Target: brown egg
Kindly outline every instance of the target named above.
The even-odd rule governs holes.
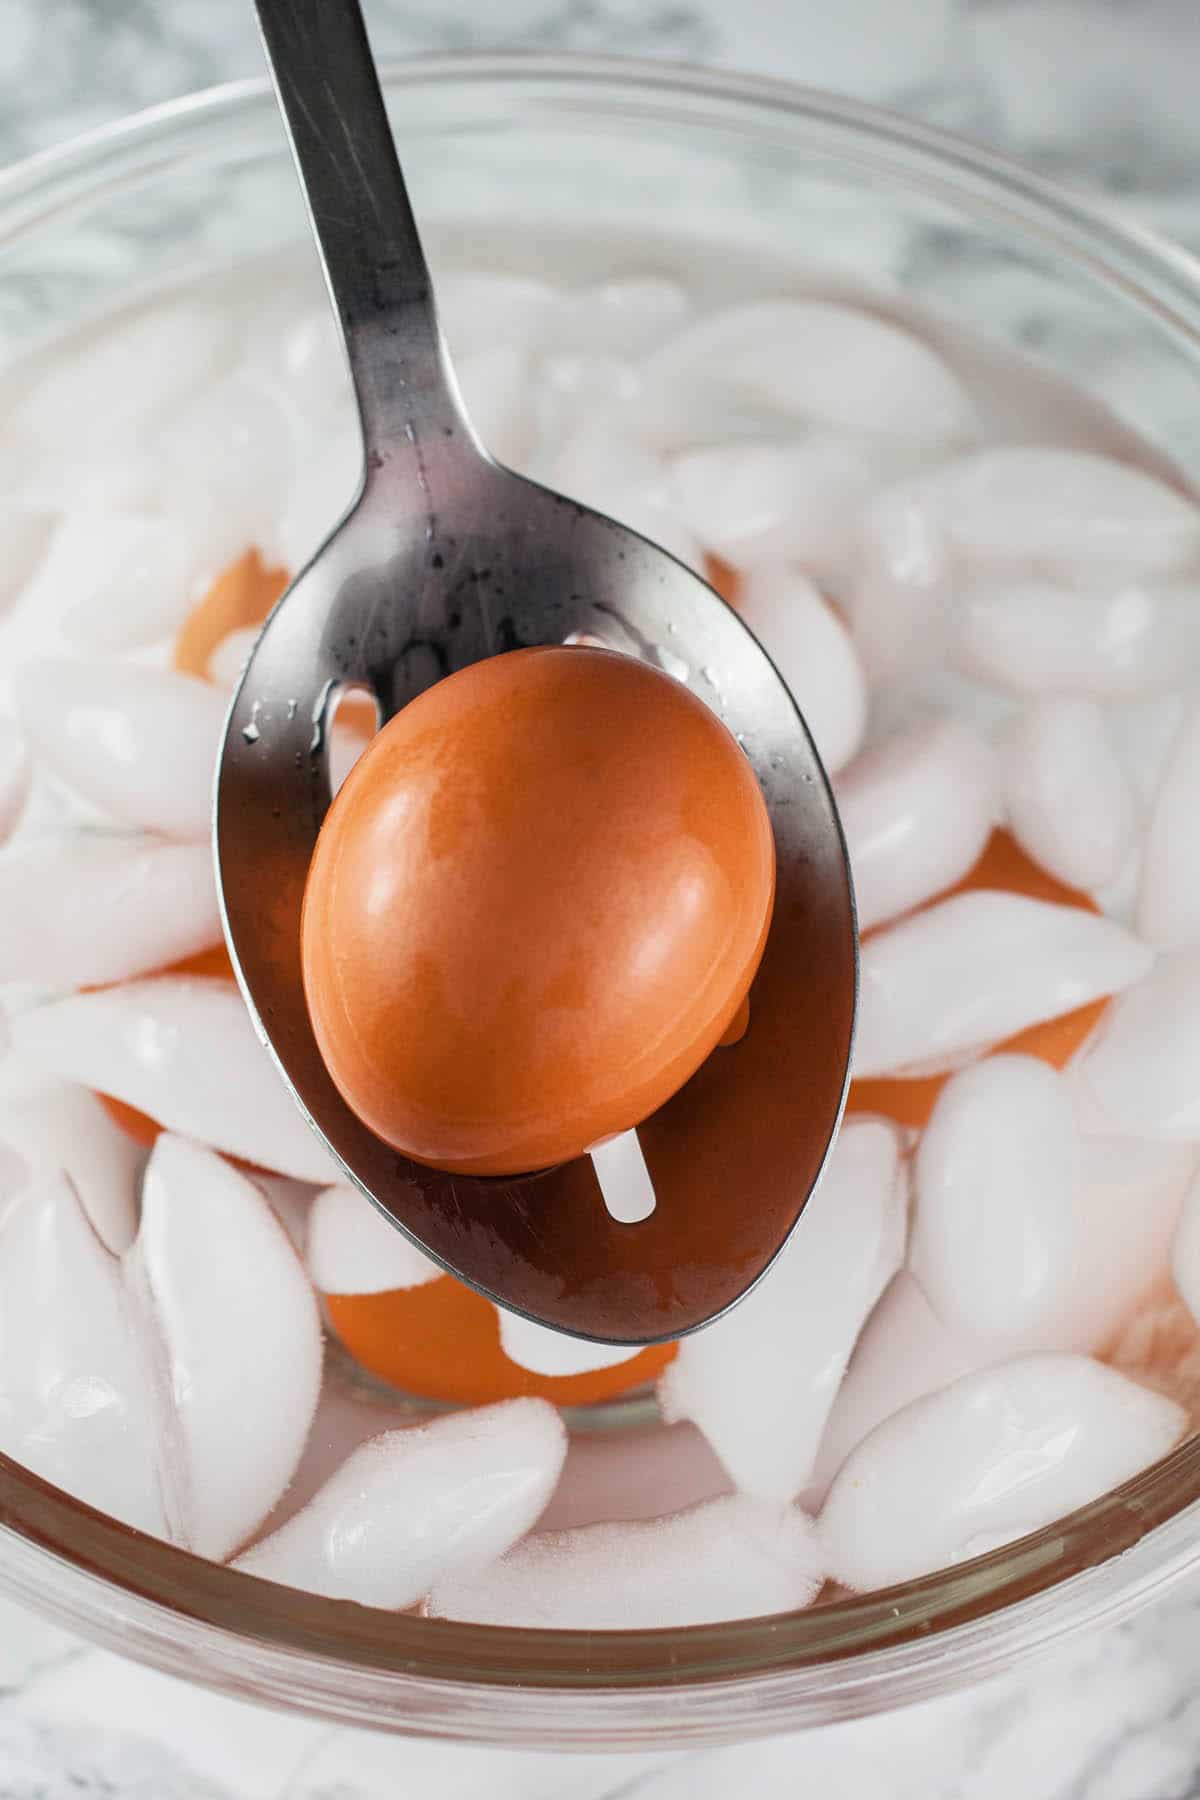
[[[681,683],[639,661],[601,649],[548,647],[515,651],[469,666],[419,695],[387,724],[354,767],[326,817],[308,875],[302,926],[302,960],[308,1008],[324,1061],[346,1102],[376,1134],[419,1162],[475,1175],[519,1173],[567,1160],[641,1121],[677,1091],[720,1040],[737,1013],[763,952],[774,898],[774,844],[767,811],[751,767],[726,728]]]

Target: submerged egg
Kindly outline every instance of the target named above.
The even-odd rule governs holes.
[[[634,659],[598,649],[545,647],[513,652],[467,667],[414,699],[372,741],[327,814],[309,872],[302,928],[303,979],[315,1034],[330,1074],[349,1105],[376,1134],[419,1162],[476,1175],[517,1173],[569,1159],[641,1121],[673,1095],[720,1041],[741,1005],[764,948],[774,896],[774,846],[767,810],[749,763],[721,722],[679,682]]]

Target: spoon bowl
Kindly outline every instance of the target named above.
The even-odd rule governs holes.
[[[782,1248],[818,1178],[840,1116],[847,1085],[857,986],[855,916],[845,848],[827,778],[788,688],[738,615],[691,570],[634,532],[495,464],[474,436],[458,395],[355,0],[259,0],[260,21],[347,351],[362,418],[365,469],[357,501],[271,613],[232,700],[217,776],[215,835],[218,881],[230,954],[251,1015],[298,1102],[351,1181],[400,1229],[452,1273],[503,1306],[571,1335],[630,1345],[671,1340],[706,1323],[747,1293]],[[609,1216],[590,1157],[517,1177],[467,1177],[413,1163],[374,1135],[342,1100],[318,1053],[302,988],[300,916],[309,864],[330,797],[329,742],[336,703],[349,688],[369,691],[384,721],[437,680],[487,656],[579,635],[658,664],[705,699],[743,746],[763,790],[776,842],[776,900],[765,952],[750,993],[751,1027],[737,1044],[713,1053],[681,1090],[637,1129],[657,1207],[636,1225]]]

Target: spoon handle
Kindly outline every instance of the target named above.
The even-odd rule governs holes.
[[[368,458],[438,426],[461,423],[453,383],[437,324],[430,278],[396,151],[358,0],[255,0],[261,33],[354,381]]]

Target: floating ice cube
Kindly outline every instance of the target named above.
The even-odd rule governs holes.
[[[1137,908],[1137,929],[1148,941],[1163,949],[1174,950],[1200,940],[1200,802],[1200,707],[1185,720],[1175,740],[1155,801],[1146,835]]]
[[[924,721],[869,748],[843,772],[835,787],[854,879],[860,931],[910,910],[957,882],[973,867],[987,842],[995,817],[994,755],[981,738],[954,718]]]
[[[163,433],[155,450],[161,471],[164,510],[182,521],[204,551],[214,572],[255,544],[261,544],[279,515],[292,485],[300,448],[295,414],[263,384],[239,374],[217,383],[182,410]]]
[[[936,476],[937,508],[956,547],[977,565],[1037,566],[1043,573],[1080,581],[1171,572],[1200,553],[1200,511],[1193,502],[1147,471],[1088,451],[1045,446],[1000,446],[981,450],[947,465]]]
[[[545,1401],[525,1398],[444,1417],[427,1425],[389,1432],[359,1448],[300,1512],[238,1559],[236,1566],[261,1577],[323,1595],[391,1609],[408,1608],[436,1583],[461,1575],[473,1584],[479,1572],[532,1528],[546,1505],[562,1467],[567,1437],[555,1409]]]
[[[961,1562],[1050,1523],[1128,1479],[1169,1451],[1187,1426],[1183,1409],[1090,1359],[1058,1353],[1017,1359],[967,1376],[890,1416],[858,1446],[835,1478],[817,1523],[818,1538],[833,1577],[862,1591],[891,1585]]]
[[[1118,876],[1135,841],[1136,807],[1125,773],[1106,737],[1104,717],[1095,701],[1063,698],[1034,704],[1008,729],[1001,753],[1002,786],[1012,833],[1030,856],[1051,874],[1071,886],[1089,891],[1107,886]]]
[[[959,438],[974,425],[974,409],[964,387],[940,356],[909,331],[864,310],[819,300],[771,300],[733,306],[700,320],[668,341],[646,362],[649,395],[660,393],[679,410],[681,396],[709,387],[789,416],[877,436],[940,440]]]
[[[332,794],[336,795],[370,741],[369,737],[352,726],[342,723],[335,723],[329,738],[329,773]]]
[[[593,353],[624,358],[644,354],[669,333],[681,325],[691,311],[691,300],[680,283],[661,276],[624,276],[561,295],[547,321],[544,337],[554,349],[583,348]]]
[[[220,943],[221,929],[210,847],[205,843],[177,844],[155,838],[75,833],[10,846],[0,856],[0,981],[28,981],[49,988],[102,985],[153,971]]]
[[[55,526],[54,515],[47,510],[30,506],[21,502],[4,499],[0,501],[0,541],[4,547],[3,568],[0,572],[0,612],[6,610],[24,587],[30,582],[48,549]]]
[[[1080,1062],[1080,1074],[1111,1120],[1115,1131],[1138,1136],[1200,1142],[1200,950],[1193,948],[1160,957],[1152,969],[1109,1008],[1094,1041]]]
[[[781,565],[763,565],[750,572],[739,595],[738,611],[771,657],[799,707],[827,771],[834,774],[848,763],[862,741],[866,720],[867,696],[861,668],[848,631],[808,578],[796,569]]]
[[[953,896],[873,935],[862,947],[860,1005],[854,1059],[855,1074],[861,1077],[950,1067],[1040,1021],[1055,1017],[1142,980],[1153,960],[1152,953],[1119,924],[1076,907],[1056,905],[990,889]],[[1200,1049],[1200,1011],[1196,1033]]]
[[[1148,699],[1109,705],[1106,709],[1106,727],[1108,735],[1133,791],[1143,807],[1150,809],[1156,799],[1177,738],[1188,711],[1188,702],[1182,694],[1170,693]]]
[[[0,1103],[0,1146],[12,1154],[12,1165],[6,1164],[4,1191],[0,1197],[0,1212],[15,1193],[47,1183],[60,1174],[68,1177],[95,1232],[108,1250],[120,1255],[132,1243],[137,1227],[137,1190],[143,1151],[110,1117],[94,1093],[69,1083],[43,1082],[29,1092]]]
[[[510,467],[522,468],[532,451],[536,434],[530,398],[531,375],[528,354],[514,345],[499,344],[458,358],[456,372],[468,415],[485,448],[501,462]]]
[[[501,1560],[474,1575],[440,1581],[428,1598],[427,1615],[521,1628],[626,1630],[702,1624],[798,1609],[811,1603],[822,1584],[823,1572],[810,1519],[796,1508],[782,1508],[743,1496],[723,1496],[676,1515],[648,1521],[597,1524],[566,1531],[534,1534]]]
[[[734,566],[742,569],[761,561],[796,560],[821,583],[840,585],[854,557],[856,520],[872,479],[864,452],[837,437],[814,437],[800,443],[720,445],[689,451],[675,458],[669,472],[671,499],[680,517],[697,539]]]
[[[1087,695],[1103,699],[1157,694],[1187,679],[1200,667],[1200,587],[1194,581],[1129,581],[1103,586],[1072,588],[1051,581],[993,580],[968,586],[957,614],[957,660],[968,672],[1018,693]]]
[[[945,649],[952,598],[952,561],[944,531],[920,484],[908,483],[885,491],[864,510],[858,522],[856,554],[840,593],[867,675],[873,684],[897,680],[938,659]]]
[[[904,1268],[889,1283],[864,1326],[826,1423],[810,1482],[803,1496],[806,1504],[818,1505],[852,1450],[885,1419],[920,1398],[997,1359],[994,1347],[981,1339],[949,1329],[934,1312],[918,1281]]]
[[[1070,1100],[1060,1077],[1047,1064],[1028,1056],[1000,1055],[954,1074],[940,1095],[915,1153],[916,1203],[909,1264],[937,1313],[949,1327],[985,1335],[1011,1335],[1039,1322],[1061,1304],[1072,1275],[1082,1224],[1075,1199],[1079,1156]]]
[[[3,648],[3,693],[7,698],[22,685],[18,666],[30,657],[84,646],[113,651],[141,644],[172,630],[186,611],[191,554],[184,531],[177,524],[145,515],[78,502],[54,529],[48,548],[0,625],[0,644]]]
[[[218,687],[229,691],[237,684],[260,635],[260,628],[248,625],[229,632],[219,643],[209,657],[207,668],[208,677]]]
[[[295,473],[285,495],[277,525],[264,524],[258,541],[295,576],[306,566],[355,499],[363,481],[363,451],[360,430],[356,424],[332,437],[323,451],[305,462]]]
[[[844,1126],[826,1170],[791,1239],[757,1287],[727,1316],[684,1339],[659,1384],[660,1405],[667,1420],[692,1419],[702,1430],[739,1488],[766,1499],[790,1500],[808,1480],[831,1406],[863,1322],[904,1257],[907,1197],[897,1132],[880,1120],[851,1120]]]
[[[542,394],[539,401],[544,423],[553,426],[577,426],[578,420],[598,411],[618,410],[637,400],[642,385],[636,366],[624,358],[577,351],[546,356],[541,365]]]
[[[165,1127],[268,1169],[325,1186],[338,1171],[308,1124],[255,1032],[237,988],[225,979],[165,976],[71,997],[21,1014],[13,1022],[13,1043],[40,1070],[109,1094],[146,1113]]]
[[[147,514],[95,510],[65,519],[47,562],[36,580],[32,603],[41,603],[42,595],[56,610],[64,634],[73,644],[105,653],[118,652],[159,641],[176,631],[187,611],[197,555],[186,531],[178,522]]]
[[[271,1175],[263,1171],[256,1171],[254,1177],[255,1185],[259,1189],[301,1260],[306,1262],[309,1221],[315,1195],[310,1185],[289,1178]]]
[[[257,1187],[214,1152],[164,1133],[151,1153],[143,1184],[141,1228],[130,1261],[134,1281],[143,1280],[166,1355],[167,1376],[183,1450],[185,1484],[177,1537],[198,1553],[222,1560],[243,1544],[274,1506],[294,1474],[317,1403],[322,1363],[321,1327],[314,1295],[293,1246]]]
[[[543,336],[549,311],[558,299],[553,289],[543,282],[520,276],[481,271],[450,272],[438,282],[438,309],[440,322],[455,359],[496,346],[535,347]]]
[[[41,659],[26,664],[18,673],[17,712],[36,754],[63,782],[125,823],[176,837],[207,838],[211,827],[213,779],[228,699],[217,687],[189,675],[104,661],[74,662]]]
[[[1196,1322],[1200,1324],[1200,1183],[1195,1183],[1189,1189],[1181,1211],[1171,1249],[1171,1273],[1176,1287]]]
[[[158,1473],[158,1422],[148,1355],[127,1307],[118,1261],[102,1246],[68,1178],[58,1175],[26,1192],[6,1214],[0,1232],[0,1447],[35,1473],[125,1523],[160,1536],[167,1534]]]
[[[1162,1286],[1168,1272],[1171,1242],[1196,1165],[1196,1153],[1191,1145],[1082,1132],[1078,1139],[1080,1155],[1076,1213],[1081,1226],[1075,1267],[1059,1314],[1042,1328],[1040,1347],[1106,1353],[1114,1338],[1151,1292]]]
[[[31,777],[31,761],[27,744],[23,735],[12,721],[0,718],[0,844],[6,842],[18,824],[29,796]]]
[[[498,1308],[501,1347],[509,1360],[535,1373],[551,1376],[570,1376],[593,1370],[620,1365],[640,1354],[640,1345],[612,1345],[579,1339],[539,1325],[503,1308]]]
[[[326,425],[338,413],[352,414],[353,402],[349,372],[332,309],[323,299],[312,305],[293,293],[284,293],[274,305],[269,302],[257,310],[248,333],[244,371],[282,389],[289,399],[314,426]]]
[[[324,1189],[313,1201],[308,1220],[307,1245],[308,1270],[315,1288],[326,1294],[370,1294],[411,1288],[439,1278],[445,1271],[420,1251],[412,1241],[390,1223],[360,1191],[348,1184],[341,1183]]]
[[[586,505],[606,513],[674,554],[691,567],[699,569],[704,558],[695,539],[669,507],[663,468],[658,458],[642,446],[622,440],[599,426],[588,426],[571,439],[553,459],[544,476],[548,486]]]
[[[22,411],[21,420],[50,454],[66,455],[69,461],[99,462],[111,455],[114,441],[126,440],[156,421],[174,418],[190,396],[207,388],[233,360],[235,324],[231,310],[177,300],[160,302],[107,328],[74,355],[58,356],[41,371],[34,391]]]
[[[593,1147],[590,1153],[593,1169],[605,1207],[613,1219],[623,1224],[637,1224],[650,1217],[656,1209],[657,1202],[652,1179],[636,1128]]]

